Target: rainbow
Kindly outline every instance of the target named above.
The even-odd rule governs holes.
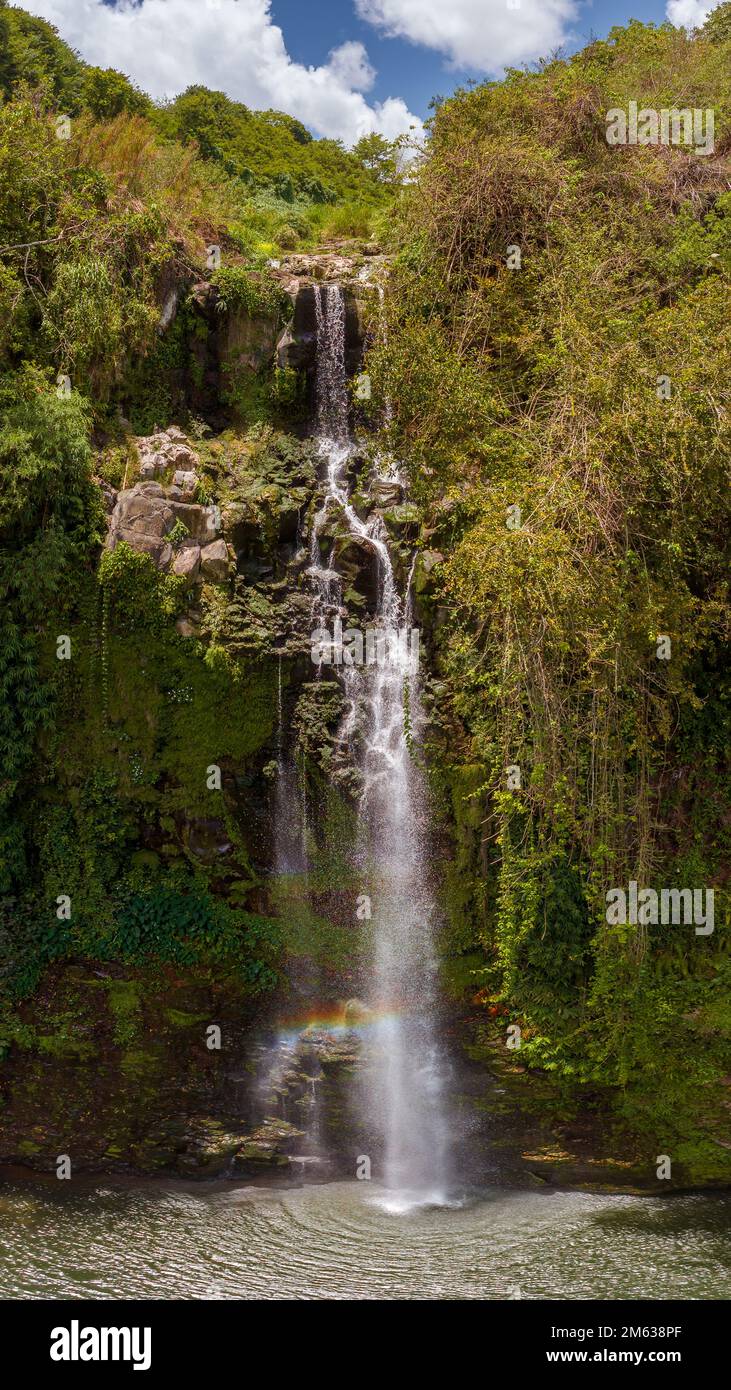
[[[390,1021],[395,1021],[403,1016],[403,1011],[389,1006],[366,1007],[358,1002],[358,1008],[353,1008],[347,1003],[340,1002],[317,1006],[286,1016],[279,1021],[278,1031],[283,1038],[298,1038],[307,1033],[325,1032],[337,1035],[352,1032],[361,1034]]]

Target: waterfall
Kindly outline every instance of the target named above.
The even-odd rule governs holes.
[[[385,1185],[390,1194],[385,1203],[398,1210],[418,1202],[444,1202],[448,1171],[448,1125],[445,1117],[443,1065],[437,1040],[433,903],[429,888],[428,799],[424,776],[409,748],[404,716],[407,704],[416,741],[421,720],[417,660],[399,636],[411,616],[410,581],[403,600],[398,590],[382,518],[377,513],[363,522],[350,503],[347,476],[350,451],[345,353],[345,301],[341,286],[316,287],[317,345],[315,436],[323,462],[325,497],[313,520],[310,575],[315,593],[313,620],[319,626],[342,608],[342,587],[331,556],[323,565],[319,539],[331,508],[337,508],[351,535],[366,543],[377,556],[379,584],[374,626],[378,629],[378,660],[365,665],[345,664],[339,668],[348,702],[339,737],[348,744],[361,776],[355,861],[375,885],[371,900],[372,947],[368,1001],[374,1022],[369,1034],[374,1060],[367,1089],[368,1120],[383,1152]]]

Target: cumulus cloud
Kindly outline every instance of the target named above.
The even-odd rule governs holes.
[[[219,89],[255,109],[278,108],[298,118],[319,135],[342,139],[349,145],[374,129],[390,139],[416,126],[415,135],[421,134],[421,123],[398,95],[370,105],[363,94],[372,88],[376,76],[362,43],[348,42],[333,50],[321,66],[307,66],[291,60],[280,28],[272,22],[270,0],[119,0],[114,7],[97,0],[23,0],[22,8],[55,24],[63,38],[91,64],[122,70],[151,95],[159,99],[173,97],[194,83]]]
[[[487,0],[355,0],[356,11],[361,18],[384,32],[386,36],[403,38],[438,51],[454,66],[490,73],[499,73],[504,66],[515,65],[546,55],[569,38],[569,26],[579,8],[576,0]]]
[[[684,27],[688,29],[701,27],[711,11],[720,0],[709,0],[709,3],[703,3],[703,0],[668,0],[666,8],[666,14],[671,23],[678,27]]]
[[[350,41],[331,51],[329,65],[331,70],[344,85],[358,91],[369,91],[376,79],[376,72],[370,64],[364,46],[358,42]]]

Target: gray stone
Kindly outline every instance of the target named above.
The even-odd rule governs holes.
[[[109,523],[107,548],[111,550],[122,540],[133,549],[150,555],[158,568],[167,571],[172,559],[172,547],[165,539],[174,524],[174,511],[159,485],[143,483],[119,493]]]
[[[172,566],[172,573],[180,577],[184,577],[194,581],[197,577],[200,569],[201,549],[197,544],[187,545],[176,554]]]
[[[229,567],[229,558],[227,546],[223,539],[219,539],[203,547],[201,551],[201,575],[211,582],[224,582],[228,579]]]
[[[198,483],[198,477],[194,469],[188,470],[176,470],[173,479],[173,487],[179,491],[183,500],[191,502],[194,500],[196,490]]]
[[[168,463],[177,469],[194,469],[197,460],[196,456],[187,444],[181,443],[171,440],[165,448],[165,455]]]
[[[376,507],[383,508],[391,508],[397,506],[402,502],[404,489],[399,482],[380,479],[376,479],[371,485],[369,492],[371,500]]]
[[[176,518],[185,526],[191,538],[202,545],[207,545],[216,540],[219,533],[217,528],[213,509],[201,505],[175,501],[171,500],[170,505]]]

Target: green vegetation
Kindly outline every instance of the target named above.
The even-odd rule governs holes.
[[[193,86],[169,103],[158,107],[120,72],[88,66],[63,42],[52,25],[0,1],[0,97],[7,101],[31,95],[35,107],[72,117],[72,144],[79,138],[83,154],[136,199],[173,185],[176,210],[187,183],[196,185],[204,165],[208,170],[203,201],[210,216],[242,252],[270,254],[310,246],[327,237],[369,235],[399,182],[399,144],[374,135],[365,138],[350,152],[337,140],[315,139],[297,119],[276,110],[258,112],[205,87]],[[85,128],[93,121],[91,136],[76,131],[79,120]],[[224,198],[225,209],[212,194],[215,187]]]
[[[133,1081],[156,1063],[140,1044],[141,994],[165,998],[180,978],[234,982],[233,1010],[278,986],[284,952],[334,971],[355,959],[335,898],[353,888],[332,847],[346,843],[352,827],[327,789],[342,693],[333,682],[301,683],[291,722],[329,820],[313,875],[266,893],[264,785],[279,713],[275,645],[287,600],[277,551],[292,546],[315,478],[311,450],[278,427],[303,423],[305,373],[271,366],[284,307],[271,259],[345,238],[387,238],[392,259],[386,321],[369,354],[372,421],[411,477],[411,502],[390,511],[390,524],[430,547],[414,583],[434,671],[428,760],[455,849],[446,877],[452,980],[472,981],[491,1046],[511,1020],[522,1027],[521,1061],[567,1101],[609,1102],[621,1122],[677,1157],[691,1181],[725,1177],[730,964],[724,879],[729,824],[724,758],[729,736],[726,464],[729,458],[731,5],[720,5],[699,34],[633,23],[576,55],[461,92],[437,106],[427,152],[403,189],[398,145],[369,135],[350,152],[279,112],[257,112],[199,86],[160,108],[118,72],[88,67],[49,26],[0,0],[0,886],[0,1043],[74,1059],[73,1017],[84,1017],[83,1057],[101,1015]],[[227,589],[159,573],[150,557],[121,544],[106,552],[102,491],[137,482],[139,462],[129,437],[177,422],[200,444],[197,502],[229,508],[245,559]],[[714,107],[716,152],[606,144],[605,111],[628,104]],[[634,880],[647,887],[715,887],[715,932],[697,937],[691,925],[607,924],[605,892]],[[50,979],[62,1005],[46,1033],[19,1019],[16,1008]],[[197,996],[189,1012],[168,1010],[168,1024],[212,1016]],[[179,547],[190,534],[180,521],[167,539]],[[211,764],[221,768],[221,790],[206,786]],[[274,600],[257,581],[272,574]]]
[[[729,620],[727,585],[731,232],[727,158],[731,112],[729,4],[714,12],[704,35],[632,23],[573,57],[458,93],[436,110],[427,155],[394,220],[395,261],[388,301],[389,330],[371,354],[367,370],[395,407],[386,443],[409,468],[413,492],[429,515],[429,542],[447,557],[434,571],[429,598],[443,613],[435,654],[446,689],[438,712],[445,737],[431,749],[441,783],[455,803],[458,871],[451,889],[455,950],[483,949],[484,967],[473,977],[524,1031],[520,1062],[552,1071],[573,1088],[611,1087],[618,1112],[681,1157],[689,1174],[729,1173],[724,1128],[731,974],[724,872],[729,846],[725,756],[729,734],[729,691],[722,660]],[[604,113],[633,99],[643,105],[714,107],[716,157],[665,146],[609,147]],[[696,936],[692,925],[607,925],[604,893],[634,880],[649,887],[716,887],[716,925],[712,936]],[[657,657],[662,634],[671,638],[669,661]],[[508,265],[517,246],[521,268]]]

